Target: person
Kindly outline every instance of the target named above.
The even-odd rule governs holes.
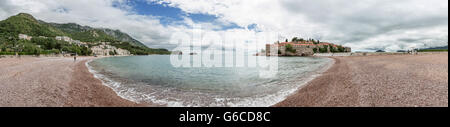
[[[74,56],[74,61],[76,61],[77,57],[76,59],[77,55],[76,53]]]

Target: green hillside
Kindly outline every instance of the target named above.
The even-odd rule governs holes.
[[[117,30],[103,29],[98,29],[87,26],[83,26],[73,23],[62,24],[48,23],[36,19],[31,15],[22,13],[0,22],[0,54],[12,54],[12,52],[18,52],[21,54],[33,54],[37,55],[42,54],[56,53],[65,52],[76,53],[84,55],[92,55],[90,49],[68,44],[67,42],[59,41],[52,39],[57,36],[68,36],[75,40],[79,40],[83,42],[87,42],[90,47],[99,43],[97,42],[111,42],[111,45],[124,49],[129,50],[132,54],[137,55],[160,54],[169,54],[170,52],[165,49],[153,49],[149,48],[140,42],[134,39],[127,34]],[[32,41],[24,40],[19,40],[18,35],[21,34],[26,34],[33,37]],[[48,38],[50,39],[36,38],[40,36],[50,37]]]
[[[13,16],[5,20],[0,22],[0,36],[5,37],[17,37],[19,33],[27,34],[31,36],[43,36],[52,37],[64,35],[65,34],[61,31],[52,27],[47,26],[49,25],[39,23],[34,17],[28,14],[22,13],[15,16]]]

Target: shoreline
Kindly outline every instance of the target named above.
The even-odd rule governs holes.
[[[448,107],[448,53],[440,53],[438,54],[404,55],[372,56],[326,57],[334,61],[322,71],[318,71],[317,75],[298,87],[281,101],[270,107],[405,107]],[[93,57],[78,57],[75,63],[72,57],[24,57],[20,58],[0,58],[0,81],[0,101],[0,107],[162,107],[159,105],[133,102],[122,97],[111,87],[98,78],[90,71],[88,62],[99,58]]]
[[[112,90],[116,96],[117,96],[125,100],[138,104],[143,107],[161,107],[164,105],[160,105],[153,103],[145,102],[141,102],[133,99],[129,97],[127,97],[121,93],[115,88],[113,87],[122,87],[119,85],[114,85],[118,82],[113,81],[102,74],[99,73],[93,69],[91,68],[93,67],[88,64],[91,62],[96,59],[92,59],[90,60],[85,62],[84,64],[89,73],[93,76],[90,76],[100,81],[102,85]],[[114,84],[107,83],[108,82],[114,82]],[[121,57],[128,57],[126,56],[118,56]],[[107,57],[103,57],[101,58],[105,58]],[[104,81],[107,80],[109,81]]]
[[[333,66],[335,62],[335,59],[331,58],[319,57],[315,57],[318,58],[327,59],[330,61],[320,67],[320,68],[313,72],[310,72],[309,77],[300,77],[302,78],[301,82],[297,82],[298,84],[292,88],[283,90],[278,92],[274,94],[269,94],[255,98],[242,98],[241,103],[234,103],[224,107],[251,107],[251,105],[243,105],[241,104],[249,103],[253,104],[258,103],[262,104],[262,103],[266,104],[262,107],[269,107],[275,104],[279,103],[283,101],[290,95],[294,93],[299,89],[300,89],[316,78],[321,76],[325,72]],[[139,98],[133,98],[137,94],[133,92],[131,94],[126,91],[119,89],[120,85],[120,82],[115,81],[100,73],[99,73],[88,64],[93,60],[86,62],[86,65],[89,70],[94,76],[97,79],[101,80],[104,86],[111,88],[117,95],[126,100],[137,103],[143,103],[141,102],[147,103],[147,106],[152,107],[186,107],[186,106],[181,106],[178,104],[183,102],[169,102],[166,104],[157,104],[153,102],[143,101]],[[271,100],[271,103],[266,101]],[[169,104],[176,104],[176,106],[172,105]],[[192,107],[197,107],[196,105]],[[316,56],[310,57],[312,58]],[[187,106],[188,107],[192,106]]]
[[[80,68],[75,73],[75,77],[76,77],[80,79],[74,79],[74,81],[71,81],[71,85],[78,87],[82,86],[85,87],[90,87],[92,88],[87,88],[87,90],[93,90],[94,95],[95,97],[89,99],[88,103],[92,102],[98,104],[94,104],[96,108],[97,106],[104,107],[104,106],[111,107],[143,107],[147,106],[147,105],[134,102],[131,101],[123,98],[118,95],[117,94],[114,90],[102,83],[104,82],[99,79],[95,78],[94,74],[91,73],[86,65],[88,62],[99,58],[95,58],[95,59],[84,60],[76,65]],[[79,96],[84,93],[82,92],[77,92],[79,93],[75,93],[74,92],[75,96]],[[82,88],[75,88],[78,89],[84,89]],[[96,97],[101,97],[99,98],[94,98]],[[84,82],[79,82],[79,81],[83,81]]]
[[[328,73],[333,73],[331,72],[335,71],[341,67],[341,60],[331,57],[326,57],[334,60],[334,62],[328,70],[327,68],[327,70],[317,77],[316,77],[303,86],[299,88],[293,93],[287,97],[282,101],[272,106],[273,107],[312,107],[315,102],[313,102],[319,100],[314,98],[321,95],[326,94],[326,93],[322,91],[317,91],[311,92],[307,89],[311,89],[311,87],[322,87],[317,85],[318,83],[316,82],[323,82],[321,81],[331,78]],[[340,78],[347,77],[345,76],[341,77],[338,78]],[[321,92],[319,93],[314,93],[316,92]],[[318,85],[322,85],[324,84],[320,84]]]
[[[448,53],[438,53],[436,54],[406,55],[370,56],[328,57],[335,59],[336,63],[324,73],[281,102],[271,107],[448,107]]]

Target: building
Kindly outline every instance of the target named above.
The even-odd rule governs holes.
[[[71,44],[72,44],[74,40],[72,40],[72,38],[65,36],[56,36],[55,39],[57,40],[69,42]]]
[[[43,36],[39,36],[39,38],[42,38],[47,39],[48,37]]]
[[[351,48],[349,47],[345,47],[338,45],[337,45],[330,43],[324,42],[316,43],[309,41],[300,41],[298,42],[285,42],[281,43],[267,44],[266,47],[266,56],[311,56],[315,54],[321,52],[321,53],[342,52],[351,52]],[[293,48],[288,50],[290,50],[291,51],[287,51],[287,47],[289,45]]]
[[[94,55],[99,56],[109,56],[113,55],[124,56],[132,55],[131,54],[128,50],[117,48],[114,46],[108,45],[107,43],[103,43],[100,45],[91,47],[91,49]],[[113,53],[115,54],[110,54]]]
[[[32,36],[29,36],[25,34],[19,34],[19,39],[26,40],[31,40],[32,38]]]
[[[63,36],[56,36],[55,38],[56,40],[65,41],[69,40],[69,37]]]
[[[72,38],[65,36],[56,36],[55,39],[58,40],[62,41],[69,42],[69,44],[75,44],[79,46],[85,46],[86,48],[87,44],[86,42],[82,42],[79,40],[73,40]]]
[[[116,49],[115,50],[116,55],[125,56],[131,55],[131,53],[127,50],[118,48]]]
[[[181,51],[174,51],[173,50],[172,55],[183,55],[183,52]]]

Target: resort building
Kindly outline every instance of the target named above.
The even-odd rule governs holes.
[[[128,50],[117,48],[114,46],[108,45],[108,44],[103,42],[101,45],[91,47],[91,49],[94,55],[99,56],[109,56],[113,55],[124,56],[132,55],[131,54]]]
[[[72,38],[65,36],[56,36],[55,39],[57,40],[69,42],[69,44],[75,44],[79,46],[83,46],[87,47],[87,43],[86,42],[82,42],[78,40],[73,40]]]
[[[72,39],[70,37],[64,36],[56,36],[55,39],[57,40],[69,42],[72,42]]]
[[[29,36],[25,34],[19,34],[19,39],[26,40],[31,40],[32,38],[32,36]]]

